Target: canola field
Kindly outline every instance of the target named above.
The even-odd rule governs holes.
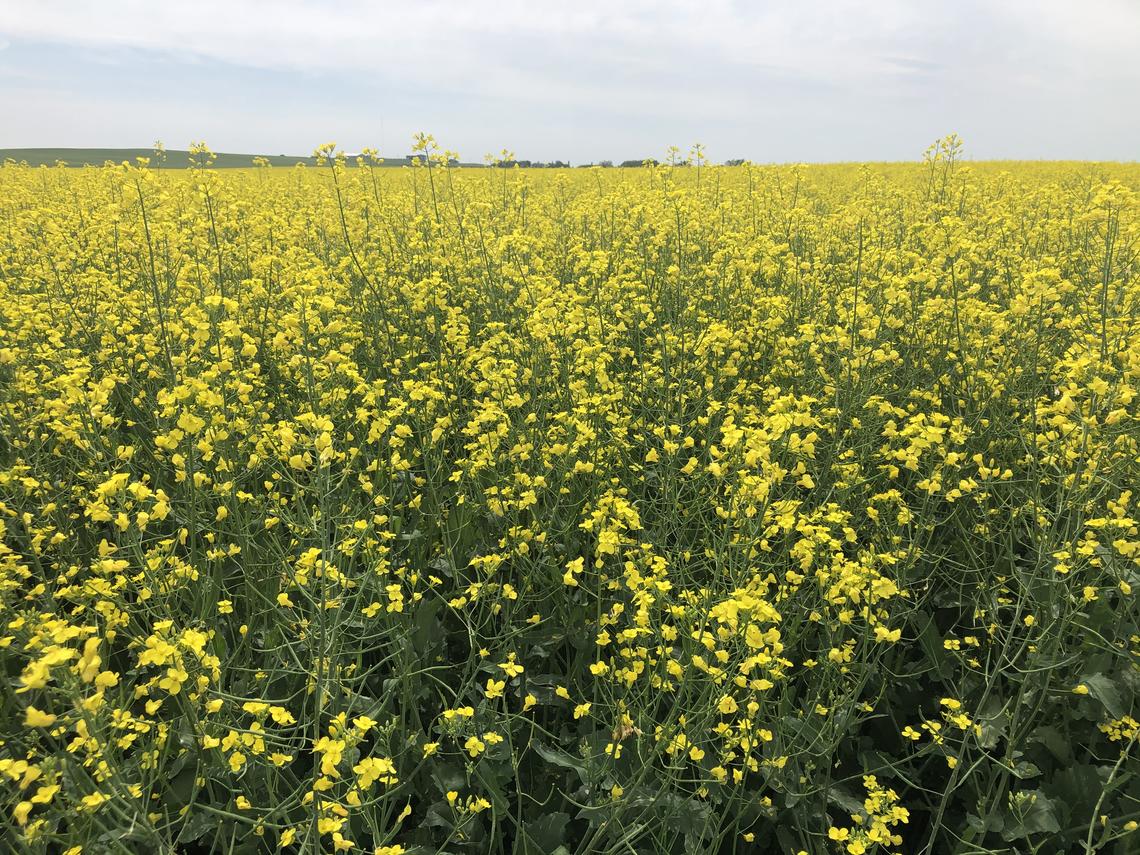
[[[0,839],[4,850],[25,853],[770,853],[1122,853],[1136,851],[1140,816],[1140,532],[1140,165],[964,162],[953,138],[909,164],[535,170],[454,168],[423,139],[425,164],[393,171],[323,149],[324,166],[214,170],[203,150],[193,169],[0,167]]]

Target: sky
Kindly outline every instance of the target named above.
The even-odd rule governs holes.
[[[470,162],[507,147],[522,159],[586,162],[662,156],[667,147],[703,143],[712,161],[743,157],[758,162],[915,160],[932,140],[952,131],[963,136],[969,158],[1137,160],[1140,148],[1140,0],[697,0],[527,0],[405,0],[399,3],[358,0],[195,0],[189,4],[133,0],[0,0],[0,147],[149,147],[156,138],[175,149],[201,139],[220,152],[307,154],[329,140],[350,153],[371,145],[396,158],[410,152],[412,134],[425,130]]]

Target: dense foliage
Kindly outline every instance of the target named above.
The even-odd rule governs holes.
[[[1134,491],[1140,466],[1140,166],[1084,164],[963,164],[950,138],[913,165],[732,167],[654,165],[604,170],[455,169],[423,138],[424,165],[384,171],[322,151],[324,166],[217,171],[200,148],[195,167],[0,168],[0,792],[3,836],[27,853],[261,851],[603,853],[1125,852],[1136,841],[1140,550]]]

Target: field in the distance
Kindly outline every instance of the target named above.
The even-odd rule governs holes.
[[[125,161],[135,166],[139,158],[147,158],[152,168],[182,169],[191,166],[191,152],[186,150],[167,149],[160,155],[152,148],[0,148],[0,165],[9,160],[18,165],[37,166],[55,166],[61,163],[69,167],[103,166],[109,162],[118,165]],[[284,167],[302,164],[310,166],[317,164],[313,156],[265,155],[219,152],[212,154],[213,159],[210,165],[215,168],[252,168],[256,158],[268,166]],[[376,167],[399,167],[408,165],[409,154],[396,157],[381,158]],[[466,167],[478,164],[461,164]]]
[[[0,168],[0,835],[22,852],[717,853],[1126,853],[1136,846],[1140,544],[1133,492],[1140,478],[1140,165],[962,163],[951,139],[919,163],[866,166],[672,167],[614,170],[345,169],[335,164],[284,169]]]

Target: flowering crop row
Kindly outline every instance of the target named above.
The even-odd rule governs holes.
[[[455,169],[423,139],[424,163],[397,171],[348,162],[328,146],[321,168],[211,170],[203,148],[194,167],[0,168],[0,801],[2,836],[27,853],[180,852],[796,853],[1125,851],[1140,817],[1137,769],[1140,545],[1133,493],[1140,473],[1140,167],[1090,164],[962,164],[956,139],[940,142],[919,165],[662,167],[613,170]]]

